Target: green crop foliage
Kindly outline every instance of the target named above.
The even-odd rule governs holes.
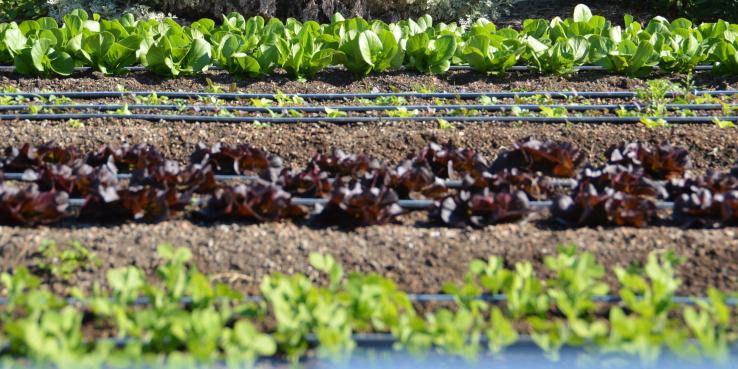
[[[338,358],[348,356],[356,347],[354,333],[388,333],[397,339],[397,347],[420,353],[433,350],[474,360],[486,348],[494,356],[517,342],[521,335],[528,335],[553,360],[563,346],[585,346],[587,351],[633,355],[650,364],[666,351],[693,358],[707,358],[721,364],[730,359],[729,348],[738,338],[734,320],[735,307],[726,303],[727,295],[711,288],[705,298],[695,300],[695,305],[676,305],[672,300],[682,281],[675,277],[679,259],[668,253],[650,255],[643,269],[613,266],[618,285],[614,291],[622,301],[605,305],[592,300],[609,292],[605,279],[609,271],[590,254],[565,245],[543,262],[548,278],[539,278],[529,262],[517,263],[508,269],[500,256],[472,262],[462,284],[446,284],[443,289],[454,298],[453,306],[432,306],[421,316],[407,294],[398,289],[394,282],[377,274],[348,272],[331,255],[311,254],[308,261],[325,282],[317,283],[302,274],[287,275],[276,273],[263,278],[260,287],[263,300],[249,300],[225,284],[216,284],[190,264],[191,250],[162,244],[158,249],[160,261],[154,275],[147,276],[135,266],[107,270],[105,283],[85,290],[73,287],[66,296],[49,292],[39,278],[23,267],[0,274],[4,304],[0,305],[2,360],[6,363],[29,363],[59,367],[101,368],[123,363],[127,365],[213,365],[221,362],[230,367],[251,367],[258,359],[278,355],[296,362],[306,355],[314,339],[318,343],[316,352],[323,357]],[[90,266],[91,253],[78,244],[61,252],[53,243],[44,243],[42,254],[66,261],[55,266],[42,259],[33,269],[58,278]],[[507,298],[498,302],[479,298],[503,293]]]
[[[543,73],[572,74],[582,65],[598,65],[613,73],[639,77],[648,75],[656,67],[668,72],[689,73],[697,64],[712,64],[716,73],[733,75],[738,73],[738,26],[721,20],[697,25],[684,18],[670,20],[657,16],[643,25],[626,14],[622,25],[615,25],[601,16],[593,15],[588,7],[580,4],[575,7],[571,17],[563,19],[526,19],[520,29],[498,28],[486,19],[478,19],[465,30],[455,24],[434,23],[430,16],[390,23],[353,18],[348,20],[336,13],[329,24],[273,19],[266,21],[260,17],[245,18],[236,12],[225,15],[219,24],[209,19],[202,19],[183,27],[172,20],[138,20],[128,13],[118,19],[102,19],[99,15],[77,10],[66,15],[61,25],[51,18],[4,23],[0,23],[0,64],[14,64],[19,73],[38,75],[68,75],[74,67],[90,66],[106,74],[125,73],[125,67],[140,64],[155,73],[172,77],[202,72],[212,65],[221,67],[236,76],[257,78],[272,75],[279,67],[295,79],[306,80],[331,65],[341,65],[359,77],[402,67],[433,74],[445,73],[453,65],[467,65],[487,75],[501,75],[514,65],[527,65]]]
[[[334,21],[321,36],[328,44],[336,50],[333,61],[344,66],[355,75],[364,76],[371,73],[382,72],[392,68],[398,68],[403,65],[404,53],[400,46],[402,38],[402,29],[376,21],[371,24],[360,18],[346,20],[338,14],[334,17]]]

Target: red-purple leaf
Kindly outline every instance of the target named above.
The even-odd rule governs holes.
[[[539,141],[531,138],[527,138],[515,143],[513,150],[508,151],[501,153],[492,165],[490,169],[491,173],[496,173],[505,169],[511,169],[515,168],[530,172],[540,172],[546,176],[565,177],[575,177],[577,168],[584,162],[584,155],[578,146],[573,143],[547,140],[543,141]]]
[[[277,221],[285,219],[295,219],[304,217],[306,213],[302,207],[290,204],[291,196],[276,186],[267,184],[258,183],[248,186],[226,187],[216,190],[212,197],[208,200],[207,205],[198,214],[208,220],[248,221],[253,222],[260,222]]]
[[[68,197],[67,193],[54,191],[46,192],[40,192],[35,184],[20,189],[0,184],[0,224],[31,226],[56,223],[60,221],[67,215],[68,201]]]
[[[526,195],[522,192],[512,193],[503,192],[499,193],[490,192],[487,188],[475,194],[469,191],[461,191],[457,194],[448,196],[441,200],[437,200],[429,216],[434,221],[448,226],[461,228],[469,226],[480,228],[495,224],[518,221],[525,218],[531,212]]]
[[[342,187],[335,189],[326,205],[316,207],[317,214],[315,219],[318,224],[326,226],[338,226],[344,228],[351,228],[389,223],[404,211],[398,204],[398,196],[393,190],[386,187],[364,187],[358,184],[352,187]]]
[[[691,164],[687,150],[683,148],[674,146],[668,143],[664,143],[655,148],[645,143],[639,142],[631,142],[633,143],[623,144],[609,148],[606,152],[608,159],[611,164],[630,165],[642,167],[646,174],[654,179],[661,180],[665,180],[682,177]]]

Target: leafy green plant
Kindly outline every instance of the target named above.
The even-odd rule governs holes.
[[[299,80],[304,80],[313,76],[331,64],[335,50],[328,48],[325,43],[318,39],[320,27],[318,23],[311,21],[301,24],[295,21],[290,23],[293,29],[293,33],[286,38],[279,38],[276,44],[278,48],[282,67],[287,71],[288,75]]]
[[[82,269],[90,269],[100,266],[101,261],[95,254],[78,242],[71,242],[66,249],[60,250],[56,242],[52,241],[45,241],[39,247],[37,251],[42,257],[36,265],[38,270],[54,277],[64,280],[69,280],[75,271]]]
[[[158,105],[165,104],[169,102],[169,98],[166,96],[158,96],[155,92],[151,94],[143,96],[139,95],[134,95],[134,101],[138,104],[154,105]]]
[[[676,278],[674,268],[677,262],[668,254],[660,255],[650,254],[644,270],[646,276],[641,276],[638,272],[620,267],[615,267],[615,273],[623,288],[618,292],[627,311],[618,306],[610,308],[610,317],[611,331],[605,346],[605,352],[614,350],[638,355],[644,360],[651,362],[657,358],[664,345],[675,347],[681,347],[686,337],[686,332],[680,328],[677,320],[669,315],[674,309],[672,299],[681,281]]]
[[[325,112],[329,118],[336,118],[347,117],[348,113],[344,111],[327,107],[323,107]]]
[[[437,35],[431,32],[424,32],[409,37],[407,41],[406,48],[408,64],[412,66],[420,72],[432,74],[440,74],[448,71],[451,65],[451,59],[455,55],[457,47],[457,42],[455,37],[451,35]]]
[[[734,122],[722,120],[720,118],[716,117],[714,117],[713,122],[718,128],[723,129],[735,128],[736,126]]]
[[[391,68],[398,68],[403,64],[404,54],[400,46],[401,32],[399,28],[390,29],[384,24],[376,22],[371,25],[362,19],[345,20],[331,25],[334,29],[334,34],[332,38],[326,34],[327,39],[335,44],[336,52],[334,56],[334,62],[344,65],[348,70],[357,75],[362,76],[377,72],[382,72]]]
[[[98,34],[93,34],[83,38],[80,51],[83,59],[90,65],[105,74],[120,74],[125,72],[125,68],[137,64],[139,59],[137,53],[142,40],[140,36],[133,35],[122,39],[117,39],[111,32],[102,32]]]
[[[713,288],[709,288],[707,292],[708,299],[703,299],[697,300],[697,307],[688,306],[684,307],[683,312],[684,321],[696,339],[701,349],[697,352],[702,352],[704,356],[721,363],[725,363],[729,358],[729,341],[736,341],[736,332],[731,331],[731,309],[726,303],[726,295]]]
[[[650,129],[665,128],[669,126],[668,122],[662,118],[654,118],[656,119],[645,117],[641,117],[640,121],[646,128]]]
[[[438,124],[438,128],[444,130],[449,130],[455,128],[455,126],[446,120],[441,118],[438,118],[437,120]]]
[[[142,41],[139,49],[142,65],[152,72],[167,76],[177,76],[183,74],[191,74],[201,72],[207,69],[211,62],[211,45],[203,39],[200,33],[191,29],[185,29],[172,21],[166,21],[161,25],[163,33],[153,36],[149,36]]]
[[[559,107],[553,108],[546,106],[539,106],[540,111],[540,115],[546,117],[565,118],[568,116],[568,112],[566,108],[567,107]]]
[[[420,113],[417,109],[409,110],[407,108],[403,107],[399,107],[397,108],[398,109],[385,111],[386,115],[390,117],[395,117],[404,118],[413,117],[419,115]]]
[[[297,95],[291,95],[285,94],[278,90],[274,97],[277,102],[278,106],[296,105],[294,106],[304,105],[305,101],[301,96]]]
[[[510,28],[494,33],[494,25],[483,21],[478,21],[472,28],[473,35],[467,40],[462,49],[462,57],[476,70],[492,75],[497,75],[503,73],[516,64],[526,49],[524,45],[520,42],[520,38],[518,33]]]
[[[0,7],[0,22],[6,22],[21,19],[36,19],[47,14],[48,12],[48,4],[46,1],[34,0],[3,0],[2,7]]]
[[[587,61],[589,46],[589,41],[581,35],[566,39],[560,39],[549,45],[543,43],[535,38],[527,35],[525,39],[528,51],[528,57],[534,66],[540,71],[545,73],[564,74],[569,74],[575,71],[575,66],[583,65]]]
[[[65,76],[70,74],[74,71],[75,63],[73,58],[67,53],[56,49],[57,40],[53,38],[52,33],[42,35],[42,38],[29,42],[30,46],[21,49],[17,55],[15,55],[14,64],[16,71],[22,74],[35,75],[47,75],[56,74]]]
[[[70,119],[67,122],[67,126],[70,128],[75,129],[84,128],[85,126],[83,122],[77,119]]]
[[[714,72],[725,75],[738,73],[738,39],[734,39],[733,41],[719,41],[713,48]]]
[[[222,67],[237,77],[249,76],[250,77],[260,77],[271,74],[275,68],[279,65],[279,51],[275,40],[267,41],[259,39],[254,39],[243,35],[233,34],[222,34],[220,40],[214,39],[210,41],[217,41],[213,59]]]

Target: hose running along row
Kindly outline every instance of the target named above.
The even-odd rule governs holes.
[[[425,293],[419,293],[417,294],[408,294],[408,298],[411,302],[424,303],[455,302],[457,297],[449,294]],[[707,300],[707,297],[673,296],[670,302],[680,305],[694,305]],[[504,303],[510,300],[505,294],[495,294],[493,295],[480,295],[473,298],[475,300],[496,303]],[[622,302],[622,297],[615,295],[596,295],[591,298],[593,302],[613,304]],[[144,297],[132,301],[132,305],[139,306],[151,305],[149,299]],[[244,296],[243,302],[260,302],[264,301],[263,296]],[[79,305],[85,302],[77,298],[67,298],[66,302],[71,305]],[[738,306],[738,298],[727,298],[724,303],[729,306]],[[191,296],[186,296],[179,299],[183,305],[191,304],[193,300]],[[7,299],[0,296],[0,306],[7,305]],[[642,299],[642,296],[637,296],[638,299]]]
[[[423,199],[425,200],[398,200],[397,204],[404,209],[409,210],[426,210],[432,208],[436,200]],[[308,206],[321,206],[326,204],[331,200],[324,198],[293,198],[290,200],[293,205]],[[549,200],[542,201],[528,201],[527,204],[531,209],[540,210],[550,209],[553,205],[553,201]],[[659,202],[655,202],[656,208],[660,210],[668,210],[674,208],[674,202],[657,201]],[[84,206],[86,200],[79,198],[70,198],[68,201],[69,206],[76,207]],[[203,202],[202,199],[196,199],[195,204],[199,204]]]
[[[428,93],[418,92],[366,93],[310,93],[282,94],[280,96],[297,97],[307,100],[336,100],[373,99],[391,97],[398,97],[424,99],[478,99],[482,97],[505,99],[539,96],[544,96],[555,99],[581,98],[602,99],[622,98],[626,99],[639,97],[639,91],[531,91],[512,92],[432,92]],[[276,100],[280,95],[272,93],[232,93],[165,91],[58,91],[46,92],[10,92],[0,93],[0,97],[19,98],[48,98],[52,96],[79,99],[123,98],[133,96],[145,97],[154,95],[162,97],[186,99],[207,98],[215,98],[227,100],[250,99],[269,99]],[[697,96],[738,96],[738,90],[692,90],[687,93]],[[664,98],[672,98],[684,95],[686,93],[670,91],[665,94]]]
[[[624,124],[633,124],[640,123],[646,120],[658,121],[669,124],[714,124],[716,119],[726,122],[738,122],[738,116],[696,116],[692,117],[628,116],[549,117],[533,116],[420,116],[400,117],[384,116],[362,117],[265,117],[245,116],[241,117],[227,116],[182,115],[140,114],[72,113],[74,114],[0,114],[0,120],[59,120],[63,121],[72,120],[88,120],[92,119],[115,120],[126,119],[130,120],[190,122],[213,123],[254,123],[277,124],[322,123],[347,124],[356,123],[399,122],[435,122],[441,119],[448,122],[473,123],[520,122],[539,123]]]
[[[215,174],[214,176],[215,180],[222,181],[259,181],[263,180],[259,176],[247,175]],[[554,187],[572,188],[576,186],[577,182],[575,179],[559,178],[547,178],[546,180]],[[12,172],[8,172],[0,174],[0,179],[19,181],[33,181],[27,179],[24,173]],[[455,189],[462,188],[464,185],[463,180],[444,179],[444,185],[448,188]],[[117,173],[115,177],[119,180],[128,180],[132,178],[132,174],[128,173]],[[330,181],[336,181],[333,177]]]
[[[212,112],[227,111],[233,111],[263,113],[270,113],[284,110],[308,113],[324,113],[331,110],[349,112],[395,111],[400,109],[428,111],[439,110],[463,110],[496,111],[503,112],[517,109],[531,111],[540,111],[544,109],[565,109],[569,111],[598,111],[623,109],[629,111],[638,111],[648,109],[650,105],[630,103],[628,104],[523,104],[495,104],[491,105],[479,104],[456,104],[442,105],[438,104],[416,105],[371,105],[367,106],[349,105],[317,106],[275,106],[265,107],[234,105],[187,105],[163,104],[37,104],[0,105],[0,111],[8,111],[29,110],[33,109],[114,111],[123,109],[134,110],[200,111]],[[665,104],[663,108],[669,111],[689,110],[698,111],[728,110],[738,109],[738,104]]]

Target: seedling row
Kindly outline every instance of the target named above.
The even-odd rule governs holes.
[[[166,159],[152,147],[141,146],[105,147],[99,151],[85,155],[74,148],[45,145],[6,149],[2,170],[35,184],[19,187],[7,182],[0,187],[0,221],[7,224],[28,225],[60,223],[72,215],[80,220],[117,222],[127,220],[159,222],[183,212],[199,220],[263,222],[291,219],[300,221],[309,217],[311,224],[349,228],[390,223],[409,210],[427,209],[429,222],[450,227],[477,227],[524,220],[537,211],[548,208],[551,218],[573,227],[604,225],[644,227],[658,222],[660,209],[672,209],[673,222],[688,227],[731,225],[738,222],[738,171],[714,172],[694,177],[687,174],[690,162],[687,150],[666,144],[654,147],[639,142],[611,147],[604,155],[609,158],[606,166],[584,165],[584,153],[575,143],[526,139],[516,143],[513,149],[502,153],[490,164],[473,150],[433,144],[394,168],[368,155],[349,155],[339,152],[317,155],[303,170],[293,171],[285,167],[282,159],[247,145],[200,147],[193,153],[187,166]],[[257,175],[259,180],[234,186],[216,180],[216,174]],[[564,188],[550,177],[575,179],[572,188]],[[118,182],[118,171],[132,173],[127,183]],[[448,188],[447,181],[461,182],[457,189]]]
[[[315,284],[305,275],[270,274],[261,281],[259,301],[250,301],[226,284],[216,284],[189,264],[191,251],[163,245],[158,248],[159,261],[156,275],[149,279],[136,266],[108,270],[105,285],[86,290],[75,289],[73,303],[65,295],[53,293],[27,268],[1,274],[7,297],[0,309],[5,328],[0,335],[0,347],[6,360],[30,360],[63,366],[68,361],[102,367],[114,362],[158,363],[184,359],[191,365],[250,367],[260,359],[283,357],[295,363],[315,349],[319,355],[338,358],[348,355],[361,343],[393,341],[395,346],[419,354],[435,351],[470,359],[500,355],[518,343],[533,342],[554,361],[565,347],[581,347],[588,353],[627,355],[654,364],[662,351],[711,363],[727,363],[736,340],[733,318],[735,311],[727,294],[712,288],[692,306],[672,303],[682,282],[674,272],[684,260],[669,253],[651,254],[643,268],[616,266],[611,270],[618,282],[613,291],[620,299],[603,302],[598,297],[611,291],[604,279],[610,272],[589,253],[580,253],[573,247],[560,247],[559,252],[544,259],[548,278],[539,277],[529,262],[521,262],[508,269],[500,256],[471,262],[464,283],[446,283],[443,289],[451,301],[422,308],[388,278],[374,274],[346,273],[332,256],[313,253],[308,260],[325,282]],[[61,264],[37,266],[59,278],[65,278]],[[38,335],[59,342],[58,350],[35,344]],[[94,260],[95,254],[87,251],[80,260]],[[479,295],[507,297],[495,300],[478,299]],[[38,333],[33,337],[23,333],[30,328]],[[44,247],[58,251],[54,243]],[[154,302],[142,306],[138,300]],[[64,330],[57,328],[64,321]]]
[[[118,19],[102,19],[95,13],[91,17],[83,10],[76,10],[66,15],[61,27],[52,17],[0,24],[0,63],[13,63],[16,72],[31,75],[70,75],[76,67],[92,67],[106,74],[124,73],[127,67],[139,64],[151,72],[173,77],[203,72],[214,64],[237,76],[260,77],[271,74],[279,67],[298,80],[310,78],[330,65],[341,65],[360,77],[406,66],[423,73],[436,74],[447,72],[452,65],[465,64],[487,74],[500,75],[517,65],[531,67],[543,73],[571,74],[580,66],[598,65],[613,73],[641,76],[650,74],[656,66],[667,72],[688,72],[703,64],[711,64],[715,73],[738,74],[737,26],[721,21],[696,25],[684,18],[671,21],[659,16],[644,25],[625,15],[622,27],[593,14],[587,6],[579,4],[570,19],[527,19],[519,31],[509,27],[500,29],[486,19],[480,19],[467,29],[454,24],[434,23],[429,16],[387,24],[377,20],[369,22],[361,18],[345,19],[339,14],[334,15],[329,24],[272,18],[267,22],[261,17],[246,19],[238,13],[229,13],[218,26],[212,19],[202,19],[184,27],[172,19],[159,20],[139,20],[128,14]]]
[[[547,123],[642,123],[654,127],[671,123],[712,123],[724,127],[734,126],[736,106],[735,91],[684,91],[667,81],[656,80],[648,82],[648,87],[637,91],[599,92],[500,93],[456,93],[338,94],[261,94],[154,92],[147,95],[143,92],[126,93],[122,92],[44,92],[36,94],[16,92],[7,92],[0,97],[5,105],[0,105],[0,120],[65,120],[74,121],[105,118],[162,121],[253,123],[265,124],[278,123],[304,123],[321,122],[344,123],[395,121],[437,121],[443,124],[450,122],[510,122],[523,121]],[[82,99],[130,98],[134,101],[129,104],[73,104],[71,97]],[[306,100],[324,101],[335,100],[341,104],[328,105],[307,105]],[[478,99],[474,105],[463,101],[474,97]],[[432,104],[417,104],[431,97]],[[602,104],[602,100],[617,100],[617,103]],[[558,99],[566,99],[566,104],[556,103]],[[407,98],[415,99],[415,104],[408,103]]]

